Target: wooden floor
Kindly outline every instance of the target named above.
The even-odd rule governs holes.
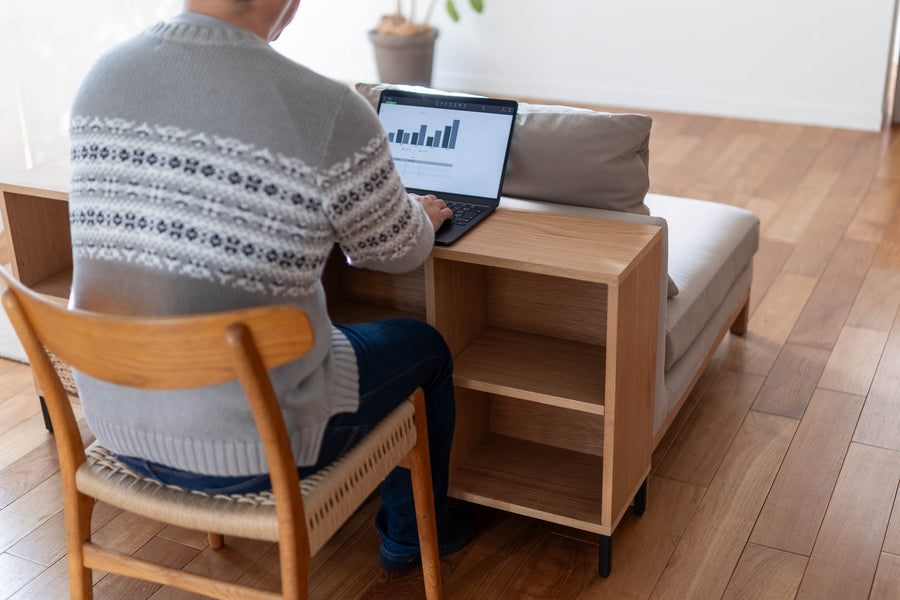
[[[646,514],[626,516],[613,538],[613,575],[597,577],[597,537],[526,518],[477,507],[479,536],[468,548],[442,560],[447,599],[821,599],[900,599],[900,130],[882,134],[656,113],[651,148],[652,191],[744,206],[762,218],[762,244],[756,257],[749,332],[744,338],[728,335],[655,457]],[[60,492],[54,447],[42,424],[26,366],[0,360],[0,600],[67,598]],[[271,545],[233,539],[224,551],[210,551],[204,535],[160,526],[101,506],[95,513],[95,539],[193,571],[225,573],[228,577],[277,587],[277,556]],[[388,574],[377,563],[378,538],[371,520],[378,503],[372,499],[313,562],[311,597],[320,600],[420,598],[420,573]],[[186,594],[96,573],[97,599],[188,598]]]

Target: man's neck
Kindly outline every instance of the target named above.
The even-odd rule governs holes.
[[[265,11],[261,10],[252,2],[232,2],[220,0],[185,0],[185,11],[210,16],[250,32],[267,41],[269,40],[272,24],[271,20]]]

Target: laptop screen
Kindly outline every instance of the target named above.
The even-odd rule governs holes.
[[[388,135],[392,156],[404,187],[411,190],[498,199],[500,195],[517,104],[512,101],[484,98],[431,95],[407,92],[383,91],[379,107],[379,118]]]

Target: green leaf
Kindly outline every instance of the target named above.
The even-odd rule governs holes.
[[[458,22],[460,18],[457,10],[452,0],[446,0],[446,10],[450,17],[454,22]]]
[[[473,9],[478,13],[482,13],[484,9],[484,4],[483,0],[470,0],[470,3]]]

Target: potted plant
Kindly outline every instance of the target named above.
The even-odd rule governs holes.
[[[397,0],[396,12],[382,17],[377,27],[369,32],[369,37],[373,44],[379,76],[382,82],[430,86],[431,80],[435,41],[438,35],[437,29],[430,25],[431,16],[438,0],[429,0],[423,20],[417,20],[416,7],[416,0],[408,0],[408,12],[404,12],[402,0]],[[448,14],[453,22],[459,22],[460,15],[453,0],[443,0]],[[468,0],[474,12],[481,13],[484,7],[483,0]]]

